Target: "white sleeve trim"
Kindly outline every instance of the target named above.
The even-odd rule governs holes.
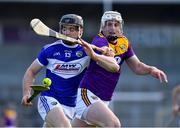
[[[38,57],[36,60],[40,65],[44,67],[45,65],[42,64],[38,59]]]

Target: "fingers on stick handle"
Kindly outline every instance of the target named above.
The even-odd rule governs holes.
[[[32,101],[34,98],[33,94],[27,101],[28,103]]]
[[[37,93],[33,93],[29,99],[27,101],[28,103],[32,101],[39,93],[40,92],[35,92]]]

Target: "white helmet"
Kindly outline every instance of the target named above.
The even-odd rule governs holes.
[[[106,26],[105,25],[105,22],[110,20],[114,20],[118,21],[121,25],[121,30],[123,25],[123,20],[121,14],[119,12],[115,11],[108,11],[104,12],[104,13],[101,19],[101,23],[100,32],[102,31],[102,27]]]

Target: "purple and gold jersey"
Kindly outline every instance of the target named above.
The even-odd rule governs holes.
[[[79,45],[70,46],[65,44],[60,40],[52,44],[48,45],[45,46],[40,52],[38,58],[39,64],[43,66],[46,66],[46,77],[50,78],[52,81],[52,83],[49,91],[43,91],[40,95],[53,97],[56,99],[62,104],[72,107],[74,107],[76,103],[77,91],[78,88],[81,80],[87,67],[89,63],[89,58],[84,51],[84,49]]]
[[[115,73],[108,72],[108,71],[98,65],[97,64],[95,61],[91,60],[90,63],[90,64],[81,82],[80,87],[88,89],[100,98],[105,101],[110,101],[117,83],[120,75],[120,69],[119,72]],[[99,35],[95,37],[92,43],[93,44],[99,47],[107,46],[112,48],[114,50],[115,54],[115,59],[116,59],[118,64],[121,65],[124,61],[125,60],[133,56],[134,54],[133,50],[131,46],[126,37],[121,37],[117,39],[117,43],[114,45],[108,42],[106,38],[101,34],[99,34]]]

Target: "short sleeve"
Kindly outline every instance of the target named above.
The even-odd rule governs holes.
[[[128,50],[125,54],[125,59],[127,59],[133,56],[134,55],[135,55],[134,51],[130,42],[129,42],[128,46]]]
[[[45,66],[48,64],[47,55],[46,57],[46,52],[45,48],[42,48],[38,55],[38,58],[37,58],[40,63]]]

